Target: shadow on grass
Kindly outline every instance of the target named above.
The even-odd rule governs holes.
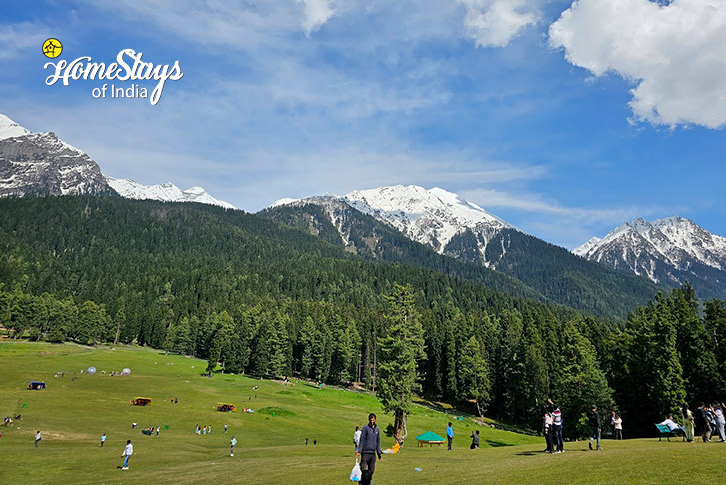
[[[520,452],[515,454],[515,455],[520,456],[536,456],[541,454],[541,452],[529,451],[525,451],[527,452]]]
[[[498,441],[490,440],[485,440],[486,443],[490,445],[488,446],[494,447],[498,447],[513,446],[515,446],[511,444]]]

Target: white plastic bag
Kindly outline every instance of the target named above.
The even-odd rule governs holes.
[[[350,480],[356,482],[360,481],[362,476],[362,473],[359,464],[358,459],[356,459],[356,461],[355,465],[352,470],[350,476]]]

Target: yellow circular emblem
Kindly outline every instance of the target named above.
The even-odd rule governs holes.
[[[42,47],[44,55],[49,58],[54,58],[58,57],[61,53],[63,49],[61,42],[57,39],[53,38],[49,38],[44,42]]]

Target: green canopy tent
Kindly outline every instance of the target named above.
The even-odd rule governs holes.
[[[429,431],[414,438],[418,441],[418,446],[422,448],[425,444],[429,444],[430,447],[434,444],[438,444],[440,446],[445,442],[445,438],[442,437],[431,431]]]

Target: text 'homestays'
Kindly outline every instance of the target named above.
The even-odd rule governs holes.
[[[45,70],[51,67],[55,69],[54,73],[46,78],[46,84],[50,86],[61,80],[64,86],[68,86],[71,80],[110,80],[123,81],[154,80],[158,81],[151,94],[150,103],[155,106],[161,97],[166,80],[176,81],[182,78],[184,74],[181,70],[178,59],[173,65],[156,65],[152,63],[142,61],[143,52],[136,52],[132,49],[124,49],[119,52],[114,62],[108,64],[104,63],[93,62],[90,56],[80,57],[70,62],[63,60],[57,62],[47,62],[44,66]],[[106,97],[96,95],[99,88],[95,88],[92,93],[96,97]],[[132,85],[137,88],[131,91],[140,92],[137,85]],[[129,96],[133,97],[147,97],[145,96]]]

